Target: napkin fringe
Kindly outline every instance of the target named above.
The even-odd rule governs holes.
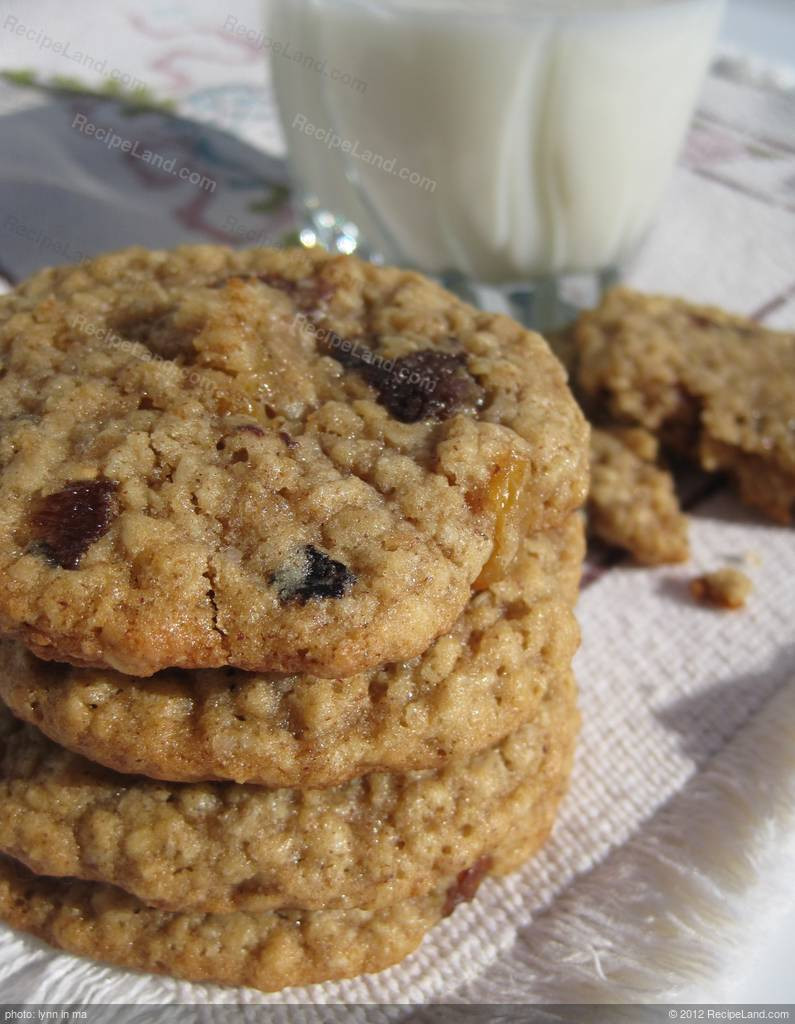
[[[773,921],[795,874],[795,680],[778,691],[724,749],[632,838],[560,895],[552,908],[520,932],[503,970],[498,963],[478,983],[478,1000],[508,1002],[518,998],[540,1003],[662,1002],[684,997],[690,985],[703,996],[705,987],[725,979],[712,998],[726,999],[726,978],[741,979],[748,953],[747,922]]]

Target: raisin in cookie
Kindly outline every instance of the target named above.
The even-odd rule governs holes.
[[[417,655],[453,624],[475,587],[502,576],[525,532],[554,526],[583,501],[587,474],[587,427],[567,388],[565,373],[542,340],[507,318],[477,311],[418,274],[368,265],[354,258],[302,250],[236,252],[210,245],[159,253],[133,248],[77,266],[43,271],[0,300],[0,418],[0,624],[42,657],[147,676],[163,668],[221,667],[341,676]]]
[[[638,425],[657,434],[666,445],[697,461],[708,471],[725,471],[735,477],[742,499],[781,523],[788,523],[795,498],[795,334],[768,330],[751,321],[716,309],[692,305],[678,299],[638,294],[626,289],[610,291],[598,308],[582,315],[573,330],[575,381],[588,406],[588,411],[601,418],[607,415],[618,423]]]
[[[531,810],[541,794],[555,783],[568,760],[577,726],[574,684],[569,673],[553,682],[532,720],[495,747],[432,772],[369,775],[337,787],[322,789],[270,789],[226,783],[202,784],[161,783],[111,772],[57,746],[32,727],[20,725],[0,706],[0,848],[38,873],[114,883],[152,906],[170,910],[220,912],[298,907],[306,909],[354,908],[371,910],[424,891],[480,858]]]
[[[578,514],[559,530],[525,539],[510,575],[475,595],[453,628],[418,658],[342,679],[252,674],[230,669],[164,672],[142,681],[109,670],[81,669],[38,660],[16,641],[0,641],[0,696],[18,716],[36,725],[55,742],[113,769],[176,781],[229,780],[277,786],[328,786],[375,770],[398,771],[439,767],[452,757],[470,754],[493,744],[531,716],[551,681],[567,671],[580,638],[573,611],[584,547],[582,520]]]

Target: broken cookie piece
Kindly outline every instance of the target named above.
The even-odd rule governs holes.
[[[699,463],[706,471],[727,471],[735,480],[742,498],[777,522],[788,523],[795,500],[795,333],[769,330],[747,319],[673,298],[644,295],[620,287],[608,293],[598,308],[581,315],[571,332],[575,384],[591,414],[653,432],[665,446]]]
[[[617,430],[593,428],[591,439],[591,483],[588,501],[588,521],[590,531],[605,542],[629,551],[638,563],[652,565],[686,561],[689,554],[687,521],[680,509],[670,474],[654,464],[657,446],[652,435],[639,429]]]

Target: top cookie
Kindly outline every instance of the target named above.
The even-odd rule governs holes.
[[[164,252],[129,249],[80,266],[42,271],[0,301],[0,351],[5,371],[0,386],[0,627],[19,636],[38,656],[146,676],[166,667],[204,668],[231,665],[254,671],[306,671],[332,677],[415,656],[454,622],[475,588],[501,576],[523,532],[555,525],[583,500],[587,473],[587,428],[568,390],[564,372],[541,339],[506,318],[476,311],[419,275],[321,252],[252,250],[199,246]]]

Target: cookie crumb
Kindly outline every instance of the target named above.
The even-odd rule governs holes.
[[[753,589],[752,581],[741,571],[731,568],[724,568],[703,575],[692,580],[690,586],[691,594],[696,601],[726,610],[736,610],[744,607]]]

